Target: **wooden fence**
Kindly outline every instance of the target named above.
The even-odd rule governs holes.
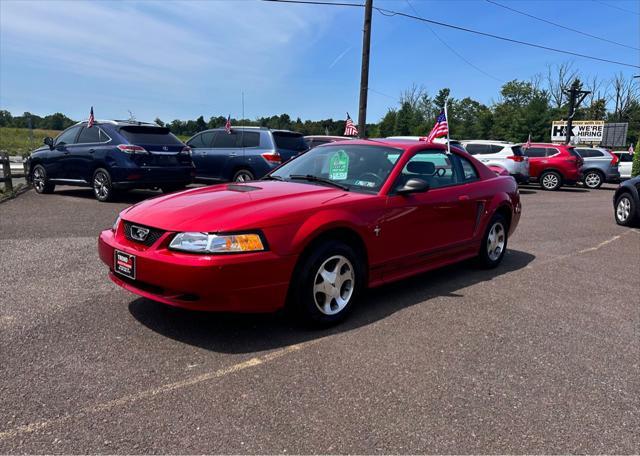
[[[5,192],[12,192],[14,188],[13,184],[13,180],[11,168],[11,160],[9,156],[6,152],[0,152],[0,168],[2,171],[2,175],[0,178],[0,183],[4,183]],[[24,176],[27,177],[27,168],[26,163],[23,164],[24,170]]]

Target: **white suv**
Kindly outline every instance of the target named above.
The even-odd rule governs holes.
[[[487,166],[506,170],[519,184],[525,184],[529,182],[529,158],[523,154],[519,145],[503,141],[477,140],[463,140],[462,143],[469,154],[473,155],[480,161]]]
[[[613,151],[612,153],[618,157],[619,161],[618,168],[619,166],[620,179],[629,179],[631,176],[633,157],[633,155],[627,151]],[[639,151],[635,153],[640,153]]]

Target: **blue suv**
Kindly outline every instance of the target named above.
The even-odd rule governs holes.
[[[166,192],[179,190],[191,183],[195,174],[190,149],[167,129],[156,124],[131,121],[96,121],[92,127],[88,127],[87,122],[81,122],[65,130],[54,139],[47,137],[44,141],[45,146],[34,151],[28,159],[28,176],[38,193],[52,193],[57,184],[65,185],[88,186],[93,188],[96,199],[103,202],[113,199],[114,191],[138,188],[159,188]]]
[[[204,181],[234,181],[241,182],[253,180],[260,178],[285,161],[308,150],[309,148],[302,134],[285,130],[271,130],[265,127],[239,127],[232,129],[229,133],[223,128],[207,130],[195,135],[187,141],[187,145],[192,149],[192,157],[196,170],[196,179]]]

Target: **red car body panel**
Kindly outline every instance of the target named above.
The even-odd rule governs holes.
[[[583,161],[580,157],[570,153],[568,149],[573,149],[573,146],[549,143],[532,143],[531,147],[553,148],[559,152],[555,155],[547,157],[529,157],[530,171],[530,178],[534,179],[538,179],[544,171],[552,170],[559,172],[565,183],[573,184],[580,180],[580,171]]]
[[[452,150],[473,163],[479,176],[477,181],[406,195],[389,194],[395,180],[413,153],[427,149],[445,149],[441,144],[405,142],[374,142],[404,150],[378,194],[350,192],[331,187],[302,183],[271,181],[258,181],[240,185],[256,188],[252,191],[238,191],[239,184],[223,184],[189,190],[144,201],[123,211],[120,218],[125,221],[162,230],[164,234],[149,247],[125,238],[122,223],[114,230],[104,230],[99,237],[99,256],[110,269],[110,278],[117,284],[137,294],[171,305],[193,309],[244,312],[268,312],[283,307],[296,264],[302,252],[320,236],[338,228],[359,237],[366,252],[368,286],[376,286],[478,255],[482,237],[493,214],[500,209],[510,218],[510,234],[516,229],[520,215],[520,202],[516,181],[511,176],[499,176],[464,151]],[[185,253],[169,250],[168,246],[175,233],[182,231],[225,233],[244,231],[260,231],[266,240],[268,249],[263,252],[218,255]],[[114,249],[136,255],[137,273],[134,281],[113,272]],[[350,140],[348,145],[373,143],[366,140]]]

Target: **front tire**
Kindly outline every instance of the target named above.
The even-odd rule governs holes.
[[[46,171],[42,165],[36,165],[33,170],[32,175],[32,179],[33,185],[37,193],[42,194],[49,194],[53,193],[56,185],[50,182],[47,177]]]
[[[112,200],[114,195],[111,178],[109,173],[106,169],[98,168],[94,173],[92,181],[92,186],[94,191],[94,195],[98,201],[103,202],[107,202]]]
[[[244,169],[240,169],[234,174],[233,179],[234,182],[244,182],[256,180],[254,175],[250,170]]]
[[[562,185],[562,178],[560,174],[554,171],[545,171],[540,177],[540,184],[543,189],[549,191],[554,191],[559,189]]]
[[[497,267],[501,262],[504,257],[507,248],[508,236],[508,225],[504,216],[500,214],[495,214],[489,224],[483,238],[480,251],[478,258],[480,265],[485,268],[489,269]]]
[[[604,181],[604,176],[600,172],[596,171],[588,171],[583,178],[583,182],[586,187],[590,189],[596,189],[600,188]]]
[[[343,242],[330,240],[315,246],[309,254],[302,258],[293,276],[289,304],[291,308],[303,322],[317,326],[328,326],[340,322],[349,314],[365,284],[365,265],[360,254]]]
[[[636,214],[637,210],[634,199],[630,193],[626,192],[623,193],[617,198],[614,212],[616,223],[622,226],[633,226],[636,222]]]

